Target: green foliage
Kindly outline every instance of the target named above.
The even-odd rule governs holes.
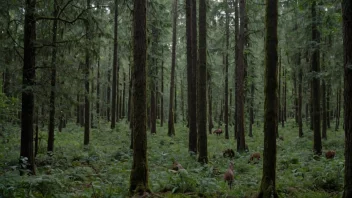
[[[92,129],[92,144],[84,148],[82,144],[83,134],[81,128],[69,123],[67,128],[61,133],[56,133],[54,154],[47,155],[45,149],[39,150],[36,160],[38,174],[34,176],[19,176],[18,152],[20,148],[14,143],[19,141],[19,133],[18,128],[6,126],[11,129],[10,143],[0,146],[0,196],[7,197],[127,197],[132,160],[132,152],[129,148],[130,135],[128,125],[124,122],[119,122],[115,130],[111,130],[108,123],[101,120],[99,129]],[[181,125],[176,125],[176,136],[172,137],[167,136],[167,126],[162,128],[158,127],[156,135],[148,135],[148,154],[150,185],[152,192],[163,197],[220,197],[232,195],[242,197],[251,196],[257,192],[260,183],[262,170],[262,159],[256,164],[247,162],[251,153],[258,152],[263,153],[263,135],[261,127],[255,127],[253,133],[255,137],[246,139],[250,152],[246,153],[236,153],[234,160],[222,157],[222,151],[230,148],[235,150],[236,144],[233,137],[225,141],[224,136],[208,135],[209,164],[203,166],[196,161],[196,155],[188,153],[188,129]],[[279,127],[279,135],[285,137],[285,141],[278,140],[277,167],[277,187],[280,197],[335,197],[341,191],[343,183],[343,145],[343,137],[341,131],[328,131],[329,140],[325,141],[325,149],[335,149],[337,153],[336,158],[328,160],[323,156],[314,158],[312,150],[310,133],[308,129],[304,138],[298,138],[298,128],[287,127],[283,128]],[[231,160],[234,164],[234,184],[231,190],[222,178]],[[185,169],[177,171],[172,170],[172,165],[175,160]],[[47,135],[40,131],[43,138],[42,144],[45,148]],[[294,122],[288,121],[287,126],[294,126]]]

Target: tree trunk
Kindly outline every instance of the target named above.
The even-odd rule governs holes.
[[[322,137],[325,141],[327,138],[327,125],[326,102],[326,88],[325,79],[323,79],[322,82],[322,115]],[[325,55],[323,52],[322,59],[322,65],[323,73],[325,69],[324,66],[324,59]]]
[[[207,82],[208,90],[208,109],[209,107],[208,112],[208,121],[209,125],[208,126],[209,134],[212,134],[212,128],[214,127],[213,123],[213,119],[212,104],[212,86],[211,88],[212,83],[211,76],[210,71],[209,73],[210,68],[208,68],[207,76],[209,77],[207,78],[208,84]],[[209,65],[206,66],[210,67]]]
[[[338,131],[339,129],[340,121],[341,101],[341,81],[339,80],[340,81],[339,84],[337,92],[337,96],[336,103],[337,101],[336,114],[336,120],[335,131]]]
[[[313,104],[313,119],[314,125],[313,123],[314,129],[314,146],[313,144],[314,153],[318,155],[321,155],[322,151],[321,132],[320,125],[320,84],[319,79],[316,75],[313,79],[312,84],[313,96],[312,100]],[[313,1],[311,9],[312,13],[312,21],[313,19],[312,28],[312,40],[316,43],[313,47],[314,50],[312,54],[312,72],[317,73],[321,72],[320,71],[319,66],[320,68],[320,56],[319,47],[318,43],[320,43],[320,34],[317,26],[317,17],[316,10],[317,12],[316,5],[316,1]]]
[[[160,103],[161,101],[161,106],[160,110],[161,108],[160,117],[160,127],[163,127],[164,121],[164,59],[162,59],[161,68],[161,93],[160,95],[161,99]],[[164,51],[163,47],[162,50],[162,56],[163,58]]]
[[[303,71],[301,63],[301,56],[300,52],[298,52],[297,57],[297,64],[299,68],[297,69],[299,70],[298,73],[298,116],[297,114],[298,119],[299,131],[299,137],[303,137],[303,129],[302,112],[302,100],[303,96],[302,95]],[[306,115],[307,117],[309,116],[307,115]]]
[[[195,75],[196,75],[194,70],[196,65],[197,55],[197,36],[196,31],[197,33],[196,26],[196,5],[195,0],[186,0],[186,26],[187,48],[187,72],[188,94],[188,111],[189,133],[189,150],[197,154],[197,141],[196,110],[196,90],[195,79],[196,81]]]
[[[245,22],[246,24],[245,15],[246,17],[245,8],[245,0],[240,0],[239,2],[240,10],[240,17],[241,21],[239,31],[239,37],[238,41],[239,45],[238,58],[238,64],[236,73],[237,79],[236,77],[237,83],[237,89],[238,91],[236,95],[237,99],[237,112],[236,116],[237,120],[237,130],[238,134],[237,143],[237,151],[241,152],[245,151],[245,147],[244,116],[244,88],[245,62],[244,58],[245,58],[244,54],[245,36]]]
[[[90,66],[90,50],[87,46],[85,52],[86,53],[85,62],[85,106],[85,113],[84,120],[85,118],[84,131],[84,145],[88,145],[90,140],[90,103],[89,99],[90,93],[89,86]],[[91,39],[91,33],[90,26],[87,18],[85,22],[86,34],[86,42],[89,43]],[[87,0],[87,8],[90,8],[90,0]]]
[[[282,66],[281,61],[282,60],[281,53],[281,49],[279,52],[279,58],[278,73],[279,71],[278,76],[278,82],[279,80],[278,89],[278,115],[279,113],[278,118],[280,123],[282,119],[282,113],[281,108],[282,110],[281,105],[282,107],[281,101],[282,97],[281,96],[281,78],[282,80],[281,72],[282,74],[281,70]],[[277,136],[278,138],[278,133]]]
[[[120,118],[125,118],[126,114],[126,109],[125,111],[126,105],[126,74],[127,73],[123,72],[123,90],[121,96],[122,94],[122,111],[121,109],[122,113],[119,115],[123,116]]]
[[[133,164],[131,172],[129,189],[130,193],[142,195],[146,192],[150,192],[149,185],[147,151],[146,114],[146,76],[146,55],[147,51],[146,38],[146,0],[134,0],[134,38],[133,40],[134,60],[133,81],[134,86],[133,97],[134,112],[133,115],[134,119],[133,124],[133,146],[134,150],[133,155]]]
[[[170,80],[171,78],[170,87],[170,94],[169,111],[168,130],[168,134],[169,136],[173,136],[175,135],[174,120],[174,110],[173,105],[174,107],[173,101],[174,103],[175,83],[175,77],[176,57],[176,37],[177,17],[178,16],[177,9],[177,0],[174,0],[173,9],[173,22],[172,41],[172,58],[171,75]]]
[[[228,102],[229,104],[228,97],[228,76],[229,58],[228,54],[229,48],[229,9],[228,2],[227,0],[225,1],[226,11],[226,21],[225,28],[226,34],[225,43],[226,47],[225,52],[225,90],[224,92],[225,96],[224,100],[225,104],[224,109],[224,114],[225,132],[225,139],[229,139],[229,109]]]
[[[114,5],[115,6],[114,9],[115,12],[114,17],[114,35],[113,62],[113,76],[112,89],[111,116],[111,129],[114,129],[116,124],[117,116],[117,109],[118,89],[118,63],[118,0],[115,0]]]
[[[352,60],[352,2],[349,0],[343,0],[342,3],[343,32],[344,48],[344,112],[345,134],[345,157],[344,180],[344,189],[343,198],[347,198],[352,197],[352,145],[352,104],[351,100],[352,96],[352,69],[351,71]]]
[[[331,82],[329,79],[327,82],[326,98],[326,114],[327,124],[327,128],[331,129],[329,128],[331,128],[330,121],[330,114],[331,116],[330,109],[330,96],[331,86]]]
[[[49,108],[50,106],[49,115],[49,123],[48,140],[47,151],[49,152],[53,152],[54,146],[54,138],[55,118],[55,105],[56,93],[57,89],[56,86],[56,61],[57,49],[56,45],[57,37],[57,30],[58,20],[56,19],[53,22],[52,37],[52,41],[53,47],[52,45],[51,75],[51,86],[50,97]],[[59,10],[58,4],[57,0],[54,0],[54,8],[53,17],[55,18],[57,17]]]
[[[266,15],[265,22],[266,20],[265,51],[266,55],[265,68],[265,101],[264,124],[264,138],[263,169],[263,173],[258,198],[266,198],[271,197],[278,198],[276,187],[276,136],[278,128],[277,121],[278,123],[278,102],[277,93],[278,89],[277,74],[278,54],[277,49],[278,41],[277,34],[278,12],[278,0],[266,0]]]
[[[110,88],[111,80],[111,71],[109,68],[108,72],[107,81],[108,79],[107,95],[107,114],[106,118],[107,116],[107,121],[110,121],[111,119],[110,111],[111,95],[111,86]]]
[[[36,4],[36,0],[26,0],[25,5],[24,37],[24,56],[23,67],[22,90],[22,96],[21,119],[21,142],[20,155],[21,157],[20,162],[26,158],[27,158],[26,162],[29,164],[25,168],[32,172],[30,173],[36,175],[35,164],[33,148],[33,126],[34,122],[33,118],[34,110],[34,94],[32,89],[35,84],[35,60],[36,56],[35,52],[36,30],[36,21],[35,16]],[[20,173],[23,174],[23,172]]]
[[[198,76],[197,93],[198,105],[197,109],[198,121],[198,137],[199,151],[198,162],[203,163],[208,163],[207,139],[207,102],[206,97],[207,83],[207,59],[206,61],[207,53],[207,43],[206,36],[207,38],[206,17],[206,0],[200,0],[199,3],[199,51],[198,49],[199,55]]]
[[[250,113],[249,120],[249,137],[253,137],[252,126],[254,122],[254,112],[253,108],[254,104],[254,92],[255,90],[254,79],[252,79],[251,86],[250,90],[251,90],[250,106],[249,113]]]
[[[97,56],[97,79],[96,81],[97,85],[96,100],[97,100],[96,103],[96,112],[98,119],[99,117],[100,111],[100,45],[99,47],[99,52]],[[98,120],[99,123],[99,118]]]
[[[237,81],[237,70],[239,62],[238,60],[239,56],[238,54],[239,52],[239,46],[238,42],[239,34],[239,10],[238,6],[239,0],[235,0],[235,77],[236,75],[235,84],[235,104],[234,123],[234,137],[236,141],[238,137],[238,130],[237,123],[238,125],[237,116],[237,110],[238,112],[237,101],[238,90]]]

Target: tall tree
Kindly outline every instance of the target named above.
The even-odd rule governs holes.
[[[229,104],[228,97],[229,99],[228,86],[228,76],[229,58],[229,52],[228,54],[229,48],[229,10],[228,1],[226,0],[225,2],[226,6],[225,4],[226,12],[225,10],[226,16],[225,28],[226,30],[225,43],[226,47],[225,52],[225,92],[225,97],[224,101],[225,103],[224,112],[225,132],[225,139],[229,139]]]
[[[117,108],[118,88],[118,56],[117,52],[118,50],[118,0],[115,0],[114,3],[114,12],[115,10],[114,19],[114,33],[113,62],[113,70],[112,77],[113,75],[112,89],[112,93],[111,112],[111,129],[114,129],[115,127],[117,116]]]
[[[196,45],[197,41],[196,36],[196,25],[194,25],[196,18],[196,14],[194,13],[196,10],[196,5],[195,0],[186,0],[186,26],[187,48],[187,73],[188,95],[188,112],[189,134],[189,151],[197,152],[197,135],[196,112],[196,95],[195,76],[195,72],[194,68],[197,58],[197,50]],[[195,52],[193,51],[195,47]]]
[[[245,151],[245,134],[244,129],[245,131],[244,124],[244,89],[245,83],[244,85],[245,69],[245,57],[244,53],[245,41],[245,30],[246,22],[245,18],[246,14],[245,10],[246,8],[246,4],[245,0],[239,0],[239,11],[240,21],[238,43],[238,61],[236,67],[237,68],[236,73],[237,78],[236,79],[237,92],[236,95],[237,99],[236,100],[237,104],[236,106],[237,110],[236,115],[237,123],[237,134],[238,132],[237,141],[237,150],[240,151]]]
[[[55,18],[58,17],[59,10],[59,6],[57,0],[54,0],[54,7],[53,16],[54,20],[53,21],[52,38],[52,42],[53,48],[52,46],[51,75],[51,83],[50,100],[49,104],[50,108],[49,113],[49,127],[48,140],[48,144],[47,151],[49,151],[53,152],[54,146],[54,138],[55,118],[55,110],[56,88],[56,62],[57,48],[56,44],[57,38],[57,30],[58,20]]]
[[[345,132],[345,157],[344,180],[344,189],[343,198],[347,198],[352,197],[352,145],[352,105],[351,101],[352,95],[352,38],[352,0],[343,0],[342,3],[343,32],[344,61],[344,110]]]
[[[314,143],[313,147],[315,155],[316,154],[321,155],[322,151],[321,133],[320,126],[320,84],[318,75],[313,76],[312,85],[313,101],[312,99],[313,105],[313,114]],[[312,39],[314,42],[312,57],[312,72],[316,73],[320,72],[320,55],[319,48],[320,38],[320,34],[318,28],[317,16],[316,12],[317,10],[316,6],[316,2],[315,0],[312,2],[312,6],[311,9],[313,22],[312,23]]]
[[[238,56],[239,51],[239,46],[238,42],[239,32],[239,11],[238,4],[239,0],[235,0],[235,75],[237,80],[237,70],[239,61],[239,59],[238,61],[239,55]],[[238,125],[237,117],[237,113],[238,109],[237,104],[237,99],[238,90],[237,81],[236,79],[235,82],[235,101],[234,126],[234,137],[236,141],[238,137],[238,130],[237,123]]]
[[[264,94],[265,92],[264,121],[264,147],[263,172],[260,189],[258,197],[261,198],[267,198],[271,197],[278,198],[278,195],[276,189],[276,136],[278,128],[277,121],[278,123],[278,99],[277,94],[278,88],[277,75],[278,53],[277,49],[278,41],[277,33],[278,13],[278,0],[266,0],[266,13],[265,22],[266,26],[265,43],[265,87]]]
[[[199,51],[198,49],[199,55],[198,78],[197,77],[198,82],[197,87],[197,98],[198,110],[197,114],[198,118],[198,137],[199,151],[198,162],[203,163],[208,163],[207,140],[207,126],[206,128],[207,120],[207,103],[206,98],[207,82],[206,78],[207,78],[207,46],[206,42],[207,42],[206,38],[207,34],[206,21],[206,0],[200,0],[199,3]]]
[[[173,136],[175,135],[174,120],[174,114],[175,114],[173,105],[174,100],[175,86],[175,78],[176,58],[176,39],[177,15],[178,17],[177,8],[177,0],[174,0],[173,11],[173,22],[172,41],[172,62],[171,71],[170,94],[169,111],[168,130],[168,134],[169,136]]]
[[[36,9],[36,0],[25,0],[25,11],[24,34],[24,57],[23,64],[22,93],[21,121],[21,144],[20,155],[23,159],[27,158],[28,165],[26,167],[33,174],[35,174],[35,165],[33,149],[33,137],[34,133],[33,129],[34,119],[33,120],[34,112],[34,100],[33,87],[35,84],[35,61],[36,56],[35,52],[36,30],[36,21],[35,17]]]
[[[130,179],[130,184],[129,191],[134,194],[138,192],[141,196],[146,192],[150,192],[149,183],[147,153],[147,144],[146,121],[147,116],[146,113],[147,108],[146,105],[146,55],[147,51],[146,38],[146,0],[134,0],[134,10],[133,14],[134,18],[133,21],[134,25],[133,47],[134,55],[133,53],[134,60],[133,79],[133,88],[134,90],[132,95],[134,108],[133,106],[133,164]]]
[[[90,52],[89,43],[86,47],[85,52],[85,66],[84,70],[85,80],[84,78],[85,84],[85,93],[84,116],[84,145],[88,145],[90,140],[90,101],[89,96],[90,90],[89,86],[90,66]],[[88,11],[88,16],[85,20],[86,36],[86,43],[90,42],[91,38],[91,31],[89,21],[89,13]],[[90,9],[91,5],[90,0],[87,0],[87,9]]]

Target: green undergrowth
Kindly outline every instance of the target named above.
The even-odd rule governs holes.
[[[125,121],[118,122],[116,129],[111,130],[108,123],[101,121],[98,127],[91,130],[91,141],[89,146],[83,147],[83,128],[71,123],[60,133],[56,131],[55,138],[55,150],[53,154],[47,155],[46,151],[47,139],[46,128],[40,130],[39,152],[36,159],[37,169],[37,176],[19,176],[19,170],[18,163],[19,159],[20,141],[19,128],[11,126],[6,126],[8,142],[0,143],[0,198],[23,197],[55,197],[59,198],[76,197],[128,197],[129,178],[132,165],[132,152],[130,148],[130,131]],[[208,149],[209,163],[203,166],[197,163],[197,156],[188,152],[188,129],[181,124],[176,124],[176,137],[167,137],[167,126],[165,122],[164,127],[158,127],[157,134],[151,136],[148,131],[148,158],[150,187],[153,193],[151,197],[254,197],[259,189],[262,171],[262,159],[256,164],[247,162],[251,153],[258,152],[263,153],[263,127],[254,125],[253,138],[246,136],[246,141],[249,147],[249,152],[241,153],[235,153],[234,159],[224,158],[222,151],[229,149],[235,150],[236,146],[233,136],[233,131],[230,131],[230,139],[225,141],[224,136],[208,135]],[[323,140],[323,150],[336,150],[336,158],[329,160],[325,159],[324,154],[320,157],[313,155],[312,132],[305,128],[303,138],[298,138],[298,128],[294,123],[288,122],[284,128],[279,127],[279,134],[285,140],[277,140],[277,190],[280,197],[289,197],[306,198],[315,197],[328,198],[341,196],[343,181],[343,164],[344,160],[343,151],[344,136],[342,131],[328,131],[328,140]],[[223,180],[223,175],[231,160],[234,164],[235,181],[231,190]],[[178,172],[171,171],[174,160],[180,163],[185,169]]]

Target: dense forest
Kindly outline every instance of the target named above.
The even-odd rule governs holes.
[[[352,197],[352,0],[46,0],[1,0],[0,17],[0,198],[25,197],[95,197],[244,197],[273,198],[284,197],[311,198]]]

